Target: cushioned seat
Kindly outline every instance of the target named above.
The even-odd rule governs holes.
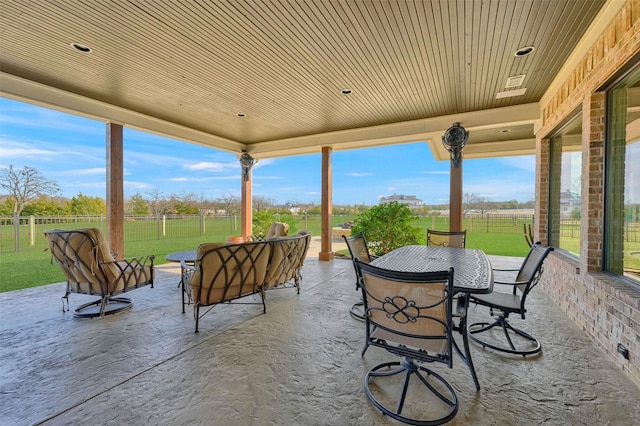
[[[129,258],[116,261],[101,230],[96,228],[73,230],[55,230],[45,232],[52,258],[56,260],[67,280],[67,289],[63,299],[63,308],[65,298],[68,306],[68,297],[70,293],[75,293],[93,295],[99,295],[101,299],[81,305],[73,311],[76,317],[92,317],[108,315],[132,307],[132,301],[127,298],[114,296],[148,285],[153,286],[154,269],[154,255],[149,255]]]

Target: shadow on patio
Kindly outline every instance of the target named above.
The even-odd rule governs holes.
[[[155,288],[142,288],[129,294],[134,301],[134,309],[103,319],[80,320],[62,311],[63,283],[0,294],[0,423],[16,425],[34,424],[193,424],[371,425],[397,423],[379,414],[362,391],[365,371],[380,362],[397,359],[379,348],[372,348],[361,358],[365,327],[349,315],[349,307],[360,295],[355,291],[353,265],[346,259],[324,262],[309,256],[304,267],[301,294],[292,289],[268,291],[266,316],[259,305],[218,305],[200,321],[200,334],[195,334],[192,313],[181,314],[178,264],[158,266]],[[529,358],[500,355],[472,343],[471,348],[482,389],[476,392],[467,367],[456,357],[452,371],[441,365],[432,366],[456,388],[461,408],[451,424],[497,425],[526,424],[638,424],[640,420],[640,390],[600,353],[571,321],[537,288],[532,293],[525,327],[542,340],[543,355]],[[509,267],[521,259],[491,256],[494,267]],[[471,319],[488,317],[486,309],[471,307]],[[83,295],[70,295],[72,308],[88,299]]]

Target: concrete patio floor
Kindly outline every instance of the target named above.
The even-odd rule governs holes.
[[[399,423],[381,415],[368,400],[362,388],[367,369],[381,362],[398,359],[380,348],[370,348],[363,358],[364,324],[349,316],[348,307],[358,299],[351,262],[345,258],[326,263],[310,256],[304,264],[301,294],[291,289],[268,291],[266,315],[258,305],[219,305],[200,320],[200,333],[195,334],[192,310],[181,314],[178,264],[158,266],[155,288],[142,288],[129,293],[134,302],[133,309],[102,319],[81,320],[62,312],[63,283],[0,294],[0,425],[46,424],[51,425],[87,424],[140,425],[382,425]],[[471,349],[482,389],[476,392],[467,367],[457,357],[451,370],[442,365],[430,366],[453,384],[460,401],[460,410],[450,425],[499,425],[532,424],[567,425],[640,425],[640,389],[622,374],[542,292],[533,290],[529,315],[523,327],[542,339],[543,355],[525,358],[501,355],[472,343]],[[519,258],[490,257],[495,268],[520,264]],[[470,317],[487,319],[489,310],[472,306]],[[89,299],[85,296],[70,295],[72,308]]]

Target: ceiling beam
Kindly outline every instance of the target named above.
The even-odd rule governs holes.
[[[107,123],[121,124],[126,127],[166,137],[182,140],[204,146],[213,147],[225,151],[236,153],[241,153],[245,146],[237,142],[193,129],[151,116],[96,100],[18,77],[8,73],[0,72],[0,95],[15,100]]]
[[[526,104],[418,120],[332,132],[265,142],[248,147],[249,154],[257,158],[263,158],[314,153],[319,152],[319,147],[328,146],[336,150],[343,150],[424,141],[428,144],[436,160],[443,160],[449,158],[448,153],[442,145],[441,138],[444,133],[453,123],[458,122],[470,132],[497,129],[528,124],[533,124],[540,119],[539,103]],[[531,150],[535,148],[535,139],[533,132],[527,143],[533,143]],[[506,156],[501,151],[495,152],[496,156]]]

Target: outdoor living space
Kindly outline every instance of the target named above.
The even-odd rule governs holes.
[[[349,306],[359,299],[353,266],[349,258],[320,262],[312,250],[303,267],[300,295],[293,288],[268,291],[266,313],[257,305],[218,305],[200,320],[200,333],[194,333],[192,310],[180,313],[180,265],[172,264],[157,266],[155,286],[132,291],[133,309],[103,318],[76,319],[71,312],[62,313],[63,283],[0,294],[0,394],[0,423],[15,425],[38,424],[93,424],[361,425],[396,424],[371,405],[363,390],[364,376],[371,367],[385,361],[397,361],[397,357],[379,348],[370,348],[363,357],[364,324],[349,315]],[[597,424],[628,425],[640,423],[640,391],[538,287],[531,293],[526,321],[512,319],[541,340],[543,353],[535,357],[508,356],[470,344],[481,388],[477,393],[467,367],[457,357],[451,370],[440,364],[431,367],[452,383],[460,401],[460,410],[450,424],[499,425],[528,424]],[[522,258],[490,256],[493,267],[518,267]],[[485,320],[489,316],[487,308],[470,307],[471,320]],[[88,296],[71,294],[71,308],[88,300]]]

